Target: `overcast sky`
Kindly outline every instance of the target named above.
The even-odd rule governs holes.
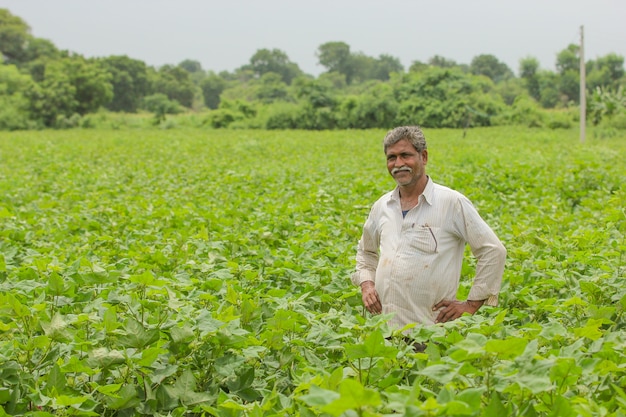
[[[376,57],[384,53],[399,58],[406,69],[415,60],[425,62],[436,54],[466,65],[478,54],[492,54],[505,63],[517,74],[520,59],[531,56],[538,59],[543,69],[555,70],[556,54],[571,44],[580,44],[580,27],[584,25],[585,57],[588,61],[610,53],[626,56],[626,0],[322,0],[0,0],[0,5],[27,22],[34,36],[49,39],[58,47],[89,56],[127,55],[156,67],[166,64],[176,64],[186,59],[198,60],[205,70],[231,71],[249,62],[250,57],[260,48],[283,50],[306,73],[317,75],[325,69],[317,63],[316,50],[321,44],[331,41],[344,41],[353,51]]]

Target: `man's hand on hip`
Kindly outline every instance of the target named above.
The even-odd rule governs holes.
[[[366,281],[362,283],[361,282],[362,300],[365,307],[370,313],[374,314],[378,314],[382,313],[382,305],[375,289],[375,285],[373,281]]]
[[[447,322],[459,318],[465,313],[474,314],[483,304],[484,300],[467,300],[463,302],[456,300],[442,300],[433,307],[433,311],[441,309],[435,321],[435,323]]]

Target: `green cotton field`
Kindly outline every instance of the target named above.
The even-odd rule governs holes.
[[[425,130],[429,148],[428,174],[437,182],[455,188],[469,197],[509,250],[499,308],[485,307],[476,314],[448,323],[414,328],[411,337],[429,346],[420,354],[386,326],[386,317],[365,315],[358,290],[350,282],[357,242],[371,203],[394,186],[382,150],[383,130],[338,131],[158,130],[85,130],[0,133],[0,416],[494,416],[626,416],[626,134],[603,138],[590,132],[583,145],[576,130],[492,128],[461,130]],[[474,260],[467,250],[459,298],[463,300],[472,281]]]

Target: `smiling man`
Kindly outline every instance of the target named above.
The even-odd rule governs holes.
[[[402,126],[389,131],[383,141],[388,170],[398,186],[375,202],[364,225],[356,256],[356,271],[352,276],[352,282],[361,287],[363,304],[371,314],[394,313],[389,325],[399,329],[410,323],[431,324],[453,320],[465,313],[474,314],[483,304],[496,306],[505,264],[506,250],[493,231],[480,216],[469,200],[458,192],[433,182],[426,172],[428,153],[424,134],[419,126]],[[467,300],[461,302],[456,298],[466,243],[477,260],[475,277]]]

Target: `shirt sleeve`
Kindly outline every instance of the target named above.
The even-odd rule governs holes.
[[[458,208],[460,216],[455,216],[459,222],[456,227],[465,239],[477,261],[476,266],[476,272],[473,284],[468,296],[468,300],[485,300],[484,305],[494,306],[498,305],[498,295],[500,290],[506,259],[506,249],[490,227],[481,217],[470,201],[466,197],[461,197],[458,202]]]
[[[372,209],[364,225],[362,235],[358,243],[356,258],[356,271],[351,275],[351,280],[354,285],[359,286],[366,281],[375,281],[376,272],[379,256],[379,235],[375,219],[375,211]]]

